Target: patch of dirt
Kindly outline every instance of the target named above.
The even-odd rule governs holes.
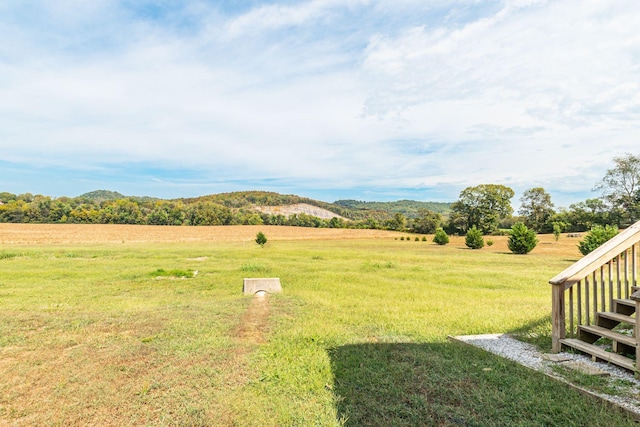
[[[233,336],[237,338],[244,344],[260,344],[265,342],[265,335],[268,330],[269,304],[268,295],[262,296],[254,296],[249,306],[241,319],[239,324],[233,332]]]

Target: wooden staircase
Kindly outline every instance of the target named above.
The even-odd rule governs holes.
[[[640,347],[637,341],[640,337],[640,319],[636,312],[640,313],[640,221],[638,221],[548,281],[552,286],[552,352],[557,353],[568,347],[589,354],[595,360],[612,363],[632,371],[640,377]]]
[[[560,340],[563,346],[571,348],[590,355],[594,361],[601,361],[608,362],[629,370],[634,371],[637,342],[634,334],[625,334],[620,331],[634,331],[636,322],[635,313],[635,301],[628,299],[613,299],[613,311],[595,313],[595,325],[579,325],[577,338],[566,338]],[[612,344],[610,348],[604,346],[608,343]]]

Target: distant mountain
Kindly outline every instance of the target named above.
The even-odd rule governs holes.
[[[274,192],[258,191],[241,191],[206,195],[194,198],[182,198],[173,200],[188,204],[200,202],[211,202],[222,205],[234,210],[238,210],[265,212],[286,211],[288,215],[295,213],[310,213],[314,208],[318,208],[315,216],[324,217],[332,217],[331,213],[341,217],[356,220],[370,218],[374,218],[380,221],[390,218],[398,212],[409,218],[416,218],[422,208],[447,216],[451,209],[451,203],[433,202],[422,202],[410,200],[402,200],[391,202],[374,202],[351,200],[339,200],[333,203],[329,203],[295,195],[287,195]],[[76,199],[87,199],[99,204],[105,201],[124,199],[129,199],[138,202],[145,202],[162,200],[150,197],[126,196],[116,191],[104,190],[97,190],[80,195]],[[322,215],[317,213],[323,211]]]
[[[391,202],[371,202],[352,200],[337,200],[334,204],[350,210],[367,210],[382,211],[393,214],[400,213],[409,218],[417,218],[419,209],[427,209],[433,212],[447,215],[451,210],[451,203],[437,202],[424,202],[409,200],[403,200]]]
[[[87,199],[92,201],[96,203],[100,203],[104,201],[124,199],[128,199],[140,202],[162,200],[157,198],[146,196],[126,196],[120,193],[115,191],[105,190],[95,190],[81,195],[76,198],[79,199]]]
[[[118,192],[107,190],[96,190],[89,192],[85,193],[77,197],[81,199],[88,199],[99,203],[108,200],[113,200],[124,199],[128,197]]]

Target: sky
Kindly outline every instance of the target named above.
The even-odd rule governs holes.
[[[558,208],[600,195],[592,189],[614,165],[613,158],[640,152],[640,3],[636,0],[593,1],[589,0],[180,0],[0,0],[0,191],[71,197],[102,188],[129,195],[177,198],[246,190],[276,191],[330,202],[340,199],[376,201],[411,200],[451,202],[468,186],[499,183],[515,189],[514,206],[525,190],[543,186]]]

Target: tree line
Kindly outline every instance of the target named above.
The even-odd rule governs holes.
[[[509,229],[515,224],[521,222],[534,231],[540,233],[548,233],[561,231],[572,232],[587,231],[596,226],[612,226],[624,228],[640,220],[640,156],[628,154],[613,159],[614,167],[608,170],[603,178],[594,186],[594,190],[600,192],[600,197],[593,198],[556,210],[549,194],[541,186],[526,190],[520,199],[521,205],[517,215],[513,215],[511,200],[514,195],[513,190],[507,186],[490,184],[469,187],[462,191],[459,198],[452,206],[452,212],[446,225],[448,232],[466,232],[474,226],[485,234],[496,234],[505,229]]]
[[[486,235],[502,233],[520,221],[537,233],[586,231],[597,225],[609,225],[623,228],[640,219],[640,156],[627,155],[614,158],[614,165],[594,187],[601,195],[557,210],[543,187],[536,187],[526,190],[520,199],[521,205],[516,216],[511,205],[515,192],[507,186],[496,184],[482,184],[462,190],[458,200],[451,204],[448,212],[417,208],[408,217],[400,212],[384,211],[384,205],[374,203],[375,209],[363,208],[363,202],[347,201],[341,205],[327,203],[292,195],[256,191],[225,193],[192,199],[163,200],[150,198],[128,197],[112,192],[95,192],[72,198],[67,197],[53,198],[43,195],[0,193],[0,222],[19,223],[135,224],[160,225],[283,225],[307,227],[356,228],[383,229],[431,234],[441,227],[449,234],[465,234],[474,227]],[[274,206],[297,203],[308,203],[334,212],[337,216],[328,220],[302,213],[288,216],[256,212],[253,206]]]
[[[7,192],[0,192],[0,223],[61,223],[84,224],[129,224],[178,226],[247,225],[280,225],[323,228],[360,228],[399,229],[406,230],[406,222],[403,217],[400,222],[396,216],[377,210],[371,210],[366,214],[360,210],[352,211],[346,208],[293,195],[254,191],[215,194],[192,199],[164,200],[145,197],[127,197],[117,193],[103,190],[92,192],[75,198],[65,197],[55,198],[27,193],[17,195]],[[303,213],[289,215],[261,213],[252,208],[256,206],[275,206],[298,203],[307,203],[335,212],[336,216],[330,219],[325,219]]]

